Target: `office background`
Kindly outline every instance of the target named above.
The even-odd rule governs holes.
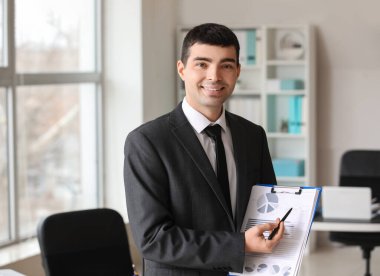
[[[142,123],[170,110],[176,105],[176,39],[175,35],[178,26],[190,26],[205,22],[217,22],[230,26],[253,26],[265,24],[310,24],[316,27],[317,59],[317,87],[316,91],[317,107],[317,183],[311,183],[317,185],[336,185],[338,180],[339,160],[344,151],[355,148],[370,149],[380,149],[380,131],[377,121],[380,116],[379,104],[380,100],[380,18],[378,14],[380,3],[374,0],[365,0],[351,3],[343,0],[240,0],[236,1],[222,0],[103,0],[104,11],[103,36],[104,100],[104,186],[105,206],[117,209],[127,220],[122,174],[124,140],[128,132]]]
[[[310,24],[316,27],[317,59],[317,87],[316,91],[317,107],[317,181],[316,185],[337,185],[339,165],[339,159],[344,151],[354,148],[372,149],[380,147],[380,130],[376,122],[380,115],[378,105],[380,101],[380,21],[376,11],[380,8],[380,3],[370,0],[352,3],[341,0],[328,1],[274,0],[257,1],[247,0],[232,1],[224,0],[186,0],[174,1],[144,0],[140,5],[135,1],[111,1],[107,3],[108,9],[107,14],[113,14],[113,21],[119,20],[119,27],[106,29],[105,35],[110,47],[106,52],[106,88],[107,92],[106,109],[112,113],[106,112],[106,122],[114,122],[105,136],[113,143],[107,143],[106,157],[107,155],[106,183],[120,183],[107,195],[112,197],[113,206],[121,210],[124,202],[121,190],[122,157],[120,154],[125,134],[139,124],[171,109],[175,103],[175,58],[174,53],[176,49],[174,34],[177,26],[190,26],[203,22],[220,22],[230,26],[253,26],[263,24]],[[139,15],[126,16],[126,11],[140,10]],[[113,66],[111,60],[118,58],[118,67]],[[121,37],[118,28],[122,28],[126,36]],[[115,200],[117,193],[121,198]],[[114,38],[116,43],[110,43]]]

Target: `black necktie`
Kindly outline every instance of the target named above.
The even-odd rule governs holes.
[[[217,168],[216,172],[218,181],[221,187],[223,194],[225,198],[231,214],[232,215],[230,196],[229,185],[227,165],[226,161],[226,157],[223,143],[221,137],[221,125],[212,125],[214,126],[209,126],[204,129],[205,133],[215,141],[215,148],[216,154]]]

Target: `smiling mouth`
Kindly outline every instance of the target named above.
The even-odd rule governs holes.
[[[225,87],[213,87],[205,86],[201,86],[201,88],[211,92],[218,92],[224,90]]]

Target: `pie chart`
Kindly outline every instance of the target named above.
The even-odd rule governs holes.
[[[267,271],[268,267],[268,265],[266,264],[260,264],[259,266],[258,264],[257,272],[259,273],[263,273]]]
[[[289,276],[291,273],[291,267],[287,266],[283,267],[283,268],[281,272],[283,275],[284,276]]]
[[[278,201],[278,196],[274,193],[265,193],[259,197],[257,204],[257,211],[260,213],[268,213],[273,211],[274,210],[279,206]]]
[[[253,272],[255,268],[255,265],[251,266],[253,267],[246,266],[245,269],[246,272]]]
[[[280,266],[278,265],[272,265],[271,270],[271,274],[275,274],[279,273],[280,269]]]

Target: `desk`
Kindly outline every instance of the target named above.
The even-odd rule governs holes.
[[[380,217],[378,216],[370,221],[347,220],[329,219],[324,219],[320,216],[317,216],[314,220],[311,231],[327,231],[350,232],[380,232]]]
[[[26,275],[17,272],[13,270],[7,269],[0,269],[0,276],[24,276]]]

